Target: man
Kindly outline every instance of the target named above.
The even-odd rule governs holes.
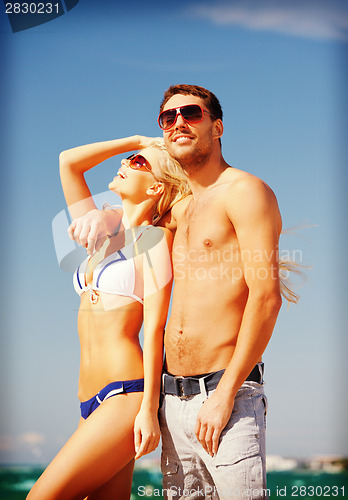
[[[163,401],[160,411],[163,449],[161,462],[166,498],[263,498],[267,497],[265,466],[265,427],[266,399],[263,392],[263,366],[261,358],[271,336],[281,304],[278,270],[278,242],[281,229],[281,219],[276,199],[270,188],[255,176],[229,166],[222,157],[221,142],[223,127],[220,103],[212,93],[198,86],[179,85],[168,88],[161,105],[159,120],[167,150],[181,165],[190,183],[192,195],[177,203],[160,223],[176,232],[173,246],[174,286],[172,308],[164,338],[166,358],[163,380]]]
[[[281,230],[281,219],[274,194],[260,179],[239,170],[229,167],[222,157],[220,141],[223,131],[221,108],[215,96],[201,88],[182,85],[168,89],[161,105],[164,139],[167,150],[178,160],[189,180],[193,195],[174,206],[166,221],[167,227],[177,227],[173,248],[174,288],[171,314],[165,334],[166,370],[175,377],[164,376],[164,390],[178,395],[167,395],[160,412],[163,437],[162,468],[165,488],[192,490],[191,497],[202,487],[205,498],[227,498],[249,496],[256,498],[265,496],[264,416],[266,404],[261,385],[262,381],[261,364],[261,356],[271,336],[281,303],[279,284],[277,255],[278,241]],[[184,106],[197,105],[203,107],[202,120],[196,123],[191,118]],[[205,383],[199,382],[202,375],[208,373],[216,374],[205,377]]]

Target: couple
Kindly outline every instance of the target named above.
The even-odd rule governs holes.
[[[160,437],[159,418],[162,436],[161,464],[165,498],[189,498],[224,499],[242,497],[262,498],[266,497],[265,450],[265,419],[267,403],[263,391],[263,372],[262,355],[271,336],[281,304],[278,253],[281,219],[276,199],[270,188],[258,178],[228,165],[221,155],[222,111],[217,97],[205,88],[191,85],[175,85],[166,90],[160,109],[159,124],[163,131],[164,141],[137,136],[79,147],[62,153],[60,157],[61,179],[66,200],[74,220],[69,230],[71,237],[87,247],[89,255],[74,274],[74,285],[81,298],[78,320],[81,354],[79,385],[81,419],[77,430],[50,464],[28,495],[27,499],[130,499],[134,459],[156,449]],[[142,151],[121,161],[121,169],[108,187],[122,196],[123,208],[97,211],[83,174],[109,157],[135,150]],[[163,337],[172,286],[172,262],[175,282],[171,313],[164,334],[165,361],[162,373]],[[144,320],[144,348],[141,352],[138,335]]]

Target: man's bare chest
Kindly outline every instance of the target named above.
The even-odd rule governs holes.
[[[228,217],[223,202],[212,197],[207,197],[201,200],[191,202],[181,216],[178,222],[173,248],[173,255],[174,261],[176,253],[192,254],[193,252],[208,253],[222,250],[227,246],[235,246],[236,242],[236,237],[234,228],[232,223]]]

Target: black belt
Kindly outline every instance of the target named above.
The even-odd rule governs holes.
[[[178,396],[180,399],[184,399],[190,396],[200,394],[201,392],[199,379],[203,379],[206,390],[209,391],[216,388],[225,370],[225,369],[202,376],[188,376],[184,377],[180,376],[174,376],[167,373],[163,373],[162,380],[162,392],[165,394],[170,394]],[[253,381],[262,384],[263,382],[264,363],[260,363],[255,366],[245,381]]]

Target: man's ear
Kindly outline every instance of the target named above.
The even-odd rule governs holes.
[[[223,123],[221,119],[217,119],[214,123],[213,131],[214,139],[217,139],[222,137],[223,133]]]
[[[154,196],[163,194],[164,190],[164,184],[160,182],[156,182],[148,188],[147,187],[146,194],[150,196]]]

